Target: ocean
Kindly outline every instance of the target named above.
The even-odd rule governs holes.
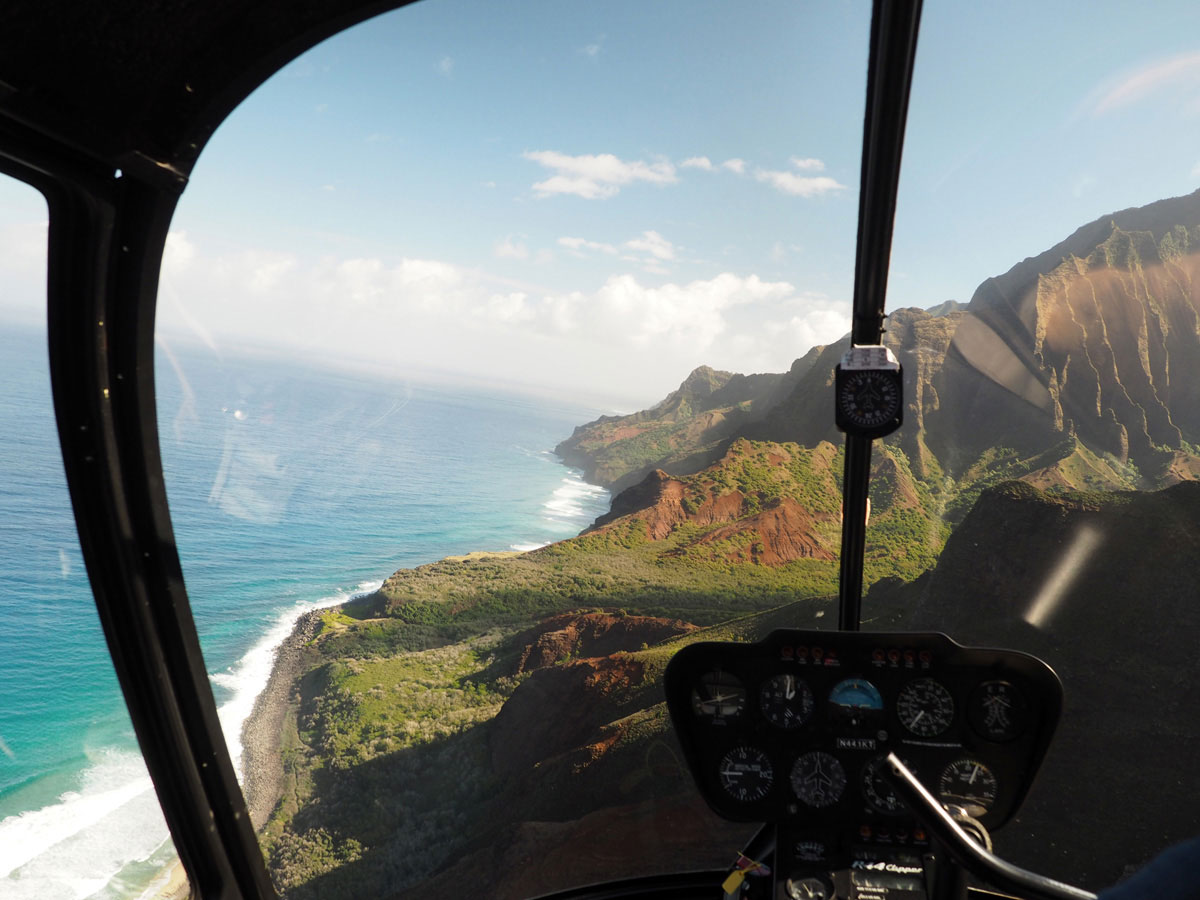
[[[282,357],[264,358],[160,341],[157,361],[159,426],[167,488],[185,579],[226,737],[236,763],[241,759],[240,730],[270,672],[273,650],[302,612],[372,590],[393,570],[473,551],[525,550],[576,534],[608,507],[608,493],[561,464],[551,449],[577,425],[596,417],[599,410],[489,387],[374,377]],[[173,852],[109,660],[80,555],[62,471],[50,398],[44,334],[0,323],[0,665],[0,897],[13,900],[124,900],[153,896]]]

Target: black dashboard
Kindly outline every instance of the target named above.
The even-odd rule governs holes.
[[[676,653],[664,677],[668,707],[693,777],[710,808],[725,819],[778,825],[777,867],[843,874],[858,870],[854,883],[890,885],[893,896],[920,895],[921,861],[930,839],[893,790],[882,766],[887,753],[895,753],[938,800],[994,830],[1013,817],[1027,794],[1057,724],[1062,704],[1062,684],[1047,664],[1027,654],[1008,650],[965,648],[939,633],[888,633],[779,630],[757,643],[694,643]]]

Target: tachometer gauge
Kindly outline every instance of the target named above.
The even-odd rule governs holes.
[[[857,729],[874,724],[882,717],[883,701],[879,690],[870,682],[860,678],[851,678],[839,682],[832,690],[829,697],[831,719],[836,723]]]
[[[790,780],[797,797],[808,806],[816,808],[823,808],[831,806],[839,800],[844,792],[847,782],[846,774],[839,760],[830,754],[820,751],[812,751],[799,757],[792,768]]]
[[[907,812],[907,807],[893,790],[885,774],[886,758],[881,756],[870,760],[863,768],[861,782],[864,797],[871,808],[878,812],[888,815],[901,815]],[[907,758],[901,758],[904,765],[916,775],[915,769]]]
[[[790,729],[798,728],[806,722],[812,713],[814,706],[814,697],[811,689],[805,681],[788,672],[773,676],[764,682],[760,691],[760,709],[769,722],[781,728]]]
[[[752,802],[765,797],[773,782],[773,769],[769,759],[765,753],[755,748],[747,746],[739,746],[728,752],[722,759],[719,766],[718,774],[721,785],[734,799],[744,802]]]
[[[692,693],[692,705],[694,713],[698,716],[718,722],[738,717],[744,708],[746,699],[746,691],[739,679],[727,672],[720,670],[715,670],[704,675]]]
[[[994,680],[981,683],[973,692],[968,702],[968,718],[973,729],[981,736],[990,741],[1001,742],[1013,740],[1024,732],[1028,709],[1028,705],[1023,695],[1015,686],[1005,681]]]
[[[995,801],[998,787],[997,779],[987,767],[978,761],[970,759],[961,759],[952,763],[945,768],[938,783],[938,796],[943,802],[964,807],[970,815],[977,817],[990,810]]]
[[[901,723],[912,733],[920,737],[934,737],[944,732],[953,722],[955,705],[952,696],[944,686],[932,678],[922,678],[910,682],[903,687],[897,699],[896,708]]]

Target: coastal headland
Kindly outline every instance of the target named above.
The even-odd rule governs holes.
[[[281,648],[275,671],[245,730],[248,795],[272,876],[289,899],[453,896],[463,877],[485,875],[495,898],[522,897],[578,883],[711,865],[739,847],[739,835],[698,806],[660,699],[660,674],[677,647],[694,640],[753,640],[780,626],[815,627],[830,623],[837,586],[841,453],[829,412],[828,379],[843,345],[814,348],[779,375],[736,375],[700,366],[665,400],[642,412],[583,424],[556,452],[614,494],[611,511],[576,538],[514,555],[470,554],[395,572],[376,592],[305,617]],[[1009,527],[1027,520],[1080,523],[1097,513],[1114,522],[1146,490],[1145,521],[1171,521],[1166,507],[1195,500],[1182,483],[1200,476],[1200,387],[1166,382],[1171,358],[1200,359],[1200,197],[1199,193],[1098,219],[1053,248],[980,285],[970,304],[893,311],[885,340],[905,365],[906,427],[874,448],[865,569],[865,623],[877,628],[948,622],[1014,602],[1004,577],[984,578],[1021,558],[1024,572],[1049,571],[1061,548],[1053,530]],[[1116,848],[1072,847],[1072,865],[1099,886],[1116,880]],[[1135,539],[1119,559],[1121,579],[1154,561],[1154,555]],[[1021,645],[1026,636],[1020,615],[995,621],[993,640]],[[1072,881],[1060,855],[1043,858],[1034,846],[1022,863]],[[1082,643],[1035,648],[1075,666]],[[963,606],[953,572],[972,574],[971,604]],[[1077,297],[1088,296],[1087,316],[1104,327],[1078,328]],[[1103,373],[1081,361],[1104,358],[1112,363]]]

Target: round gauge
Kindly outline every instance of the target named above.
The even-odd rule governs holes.
[[[830,754],[820,751],[812,751],[799,757],[792,768],[790,778],[792,787],[799,799],[810,807],[823,808],[833,805],[841,798],[847,783],[846,773],[839,760]]]
[[[814,695],[806,682],[789,673],[774,675],[762,684],[760,692],[760,709],[769,722],[781,728],[790,729],[798,728],[806,722],[812,713],[814,706]]]
[[[899,380],[895,373],[883,370],[862,369],[849,371],[844,374],[838,390],[837,400],[842,416],[847,423],[862,429],[877,429],[897,418],[901,405],[901,394]]]
[[[973,729],[981,736],[990,741],[1003,742],[1012,740],[1020,736],[1025,730],[1028,712],[1028,705],[1022,693],[1008,681],[994,680],[981,683],[972,693],[967,706],[968,718]]]
[[[885,774],[886,758],[882,756],[871,760],[863,767],[861,783],[864,796],[871,808],[886,815],[901,815],[907,813],[907,808],[901,799],[894,792]],[[915,769],[907,758],[901,758],[906,767],[915,774]]]
[[[721,785],[734,799],[744,802],[756,801],[765,797],[773,782],[773,769],[769,759],[765,753],[753,747],[739,746],[725,754],[719,765],[718,774]]]
[[[922,678],[910,682],[901,689],[896,704],[896,710],[902,724],[912,733],[920,737],[934,737],[944,732],[953,722],[955,707],[952,696],[944,686],[932,678]]]
[[[953,762],[944,769],[938,783],[938,797],[946,803],[964,807],[970,815],[977,817],[990,810],[995,801],[998,787],[997,779],[987,767],[978,761],[964,758]]]
[[[832,690],[829,696],[831,718],[837,723],[856,728],[869,725],[881,717],[883,709],[883,701],[879,690],[868,681],[857,677],[840,681]]]
[[[737,717],[745,707],[746,691],[739,679],[727,672],[720,670],[715,670],[704,675],[692,693],[692,705],[694,713],[698,716],[718,722]]]

